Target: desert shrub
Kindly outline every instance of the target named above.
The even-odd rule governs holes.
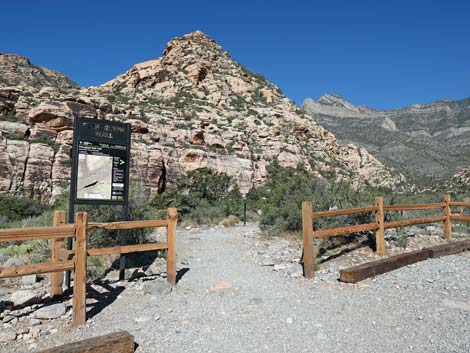
[[[100,247],[111,246],[120,244],[120,232],[124,232],[127,244],[137,244],[145,242],[152,229],[147,228],[143,229],[134,229],[123,231],[112,231],[96,228],[89,230],[89,247]],[[139,183],[130,188],[129,199],[129,220],[141,220],[155,218],[156,216],[149,205],[149,200],[146,196]],[[79,205],[75,211],[84,211],[88,213],[88,222],[113,222],[122,221],[122,206],[108,205],[95,206],[93,205]]]
[[[53,206],[41,204],[33,200],[3,195],[0,195],[0,218],[8,220],[0,223],[2,228],[14,228],[52,226],[53,210],[68,210],[69,193],[64,193]],[[43,261],[50,258],[50,245],[47,239],[22,242],[0,243],[3,252],[11,256],[27,257],[33,262]],[[149,206],[149,201],[144,192],[138,186],[130,189],[129,206],[130,220],[153,219],[156,215],[152,214],[152,210]],[[78,205],[74,211],[84,211],[88,213],[89,222],[110,222],[122,220],[122,206],[103,206]],[[99,247],[116,245],[121,242],[117,231],[110,231],[102,229],[90,229],[88,239],[89,247]],[[125,231],[127,244],[143,243],[152,229],[136,229]]]
[[[301,202],[305,200],[316,200],[315,194],[322,188],[320,180],[314,178],[303,169],[285,168],[281,167],[276,161],[268,167],[268,171],[270,179],[265,185],[249,193],[248,196],[249,205],[258,203],[262,213],[260,220],[260,225],[264,228],[274,228],[280,231],[296,231],[301,229]]]
[[[231,215],[229,215],[229,216],[221,221],[220,224],[225,227],[232,227],[236,225],[240,222],[240,220],[237,216]]]
[[[50,206],[42,204],[38,201],[28,198],[24,197],[20,197],[9,195],[0,195],[0,228],[11,227],[9,223],[21,221],[22,219],[34,217],[41,215],[45,210],[50,210]]]
[[[328,210],[332,208],[349,208],[373,204],[375,196],[383,194],[384,190],[369,188],[360,192],[354,191],[348,182],[327,182],[314,177],[302,168],[284,168],[274,161],[268,168],[269,180],[265,186],[251,191],[248,195],[249,205],[258,204],[261,210],[260,225],[265,229],[272,229],[280,231],[300,231],[302,226],[301,215],[301,201],[308,201],[312,202],[314,210]],[[372,221],[373,214],[365,213],[327,219],[320,219],[315,222],[321,227],[334,227],[348,224],[367,223]]]
[[[205,223],[217,223],[222,219],[230,215],[240,216],[243,206],[243,200],[238,188],[235,184],[231,177],[223,173],[219,173],[209,168],[202,168],[180,176],[177,181],[176,187],[159,195],[152,201],[152,205],[160,210],[164,210],[169,207],[176,207],[180,218],[184,220],[192,220],[200,224]]]

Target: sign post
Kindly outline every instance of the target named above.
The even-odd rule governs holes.
[[[130,124],[96,119],[76,117],[74,121],[74,128],[72,154],[72,161],[68,223],[74,223],[75,204],[104,205],[122,205],[122,215],[123,220],[129,220],[128,196],[129,192],[129,167],[130,163],[131,131]],[[121,254],[120,263],[120,278],[124,278],[125,256]],[[70,272],[66,273],[66,285],[70,289]],[[121,245],[125,245],[125,235],[121,230],[120,239]],[[72,239],[68,238],[67,248],[72,250]]]

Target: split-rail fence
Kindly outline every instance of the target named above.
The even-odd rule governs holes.
[[[442,202],[423,204],[384,205],[383,197],[376,197],[374,205],[362,207],[354,208],[314,212],[310,202],[302,202],[303,255],[304,276],[307,278],[314,278],[314,262],[313,239],[347,235],[348,234],[370,231],[375,231],[376,247],[376,252],[378,256],[386,256],[384,234],[385,229],[396,228],[413,225],[439,222],[443,222],[443,232],[445,240],[451,240],[452,236],[452,221],[463,222],[470,222],[470,216],[463,215],[463,208],[470,207],[470,202],[455,201],[451,201],[450,195],[444,195]],[[319,230],[314,228],[314,219],[338,216],[366,213],[369,212],[375,212],[375,221],[371,223],[345,226]],[[390,211],[425,210],[432,210],[434,209],[441,210],[441,215],[434,217],[418,218],[394,221],[390,222],[385,222],[385,212]],[[458,212],[452,212],[451,207],[463,207]]]
[[[84,325],[86,321],[86,278],[87,256],[96,256],[120,254],[167,249],[167,280],[172,286],[176,285],[176,238],[177,210],[169,207],[166,220],[152,220],[97,223],[88,222],[88,215],[85,211],[76,213],[75,224],[66,224],[66,211],[54,211],[53,226],[10,229],[0,229],[0,242],[25,241],[31,240],[48,239],[52,240],[51,247],[51,258],[50,262],[23,265],[7,267],[0,267],[0,278],[17,277],[26,275],[51,273],[50,294],[51,298],[59,298],[63,293],[63,280],[65,271],[74,271],[73,284],[73,308],[72,321],[73,325]],[[166,242],[97,248],[87,248],[87,231],[92,228],[102,228],[110,230],[123,230],[147,228],[166,228]],[[75,250],[66,250],[65,243],[65,238],[74,238]]]

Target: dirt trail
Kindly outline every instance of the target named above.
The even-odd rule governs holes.
[[[112,285],[120,295],[89,321],[86,328],[78,330],[65,328],[48,341],[41,340],[38,349],[49,347],[62,342],[124,329],[134,335],[138,345],[137,353],[171,352],[470,352],[470,258],[468,254],[428,260],[355,285],[342,284],[338,282],[320,282],[290,277],[274,271],[272,267],[258,265],[248,250],[256,231],[255,227],[238,227],[226,230],[178,231],[178,255],[188,269],[171,293],[167,293],[160,280],[139,281]],[[5,352],[14,352],[11,345]],[[25,348],[17,347],[19,353]]]

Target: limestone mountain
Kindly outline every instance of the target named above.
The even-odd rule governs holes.
[[[426,105],[414,105],[404,108],[389,110],[377,110],[362,106],[355,106],[341,97],[334,95],[324,95],[317,101],[307,98],[302,105],[302,110],[311,115],[315,121],[325,128],[333,132],[342,143],[353,143],[364,148],[385,164],[393,166],[401,172],[413,176],[444,179],[470,165],[470,98],[452,101],[448,100],[437,101]]]
[[[446,192],[465,193],[470,192],[470,168],[465,168],[444,182],[443,185],[439,185],[435,190],[445,190]]]
[[[15,78],[18,86],[0,88],[1,104],[8,109],[0,109],[0,192],[25,194],[46,200],[53,198],[67,190],[69,182],[73,119],[77,116],[123,121],[132,124],[132,149],[131,178],[142,183],[151,196],[173,183],[178,174],[208,166],[233,177],[243,191],[263,183],[268,178],[266,167],[275,158],[284,166],[303,167],[318,177],[350,180],[356,188],[367,184],[393,187],[404,182],[403,176],[385,167],[364,149],[352,145],[340,146],[332,134],[320,126],[304,113],[275,86],[262,77],[249,71],[237,62],[213,40],[201,32],[197,31],[169,41],[161,57],[134,65],[129,71],[100,86],[64,90],[56,86],[31,84],[29,78],[22,82],[21,75]],[[2,76],[16,76],[10,72]]]

